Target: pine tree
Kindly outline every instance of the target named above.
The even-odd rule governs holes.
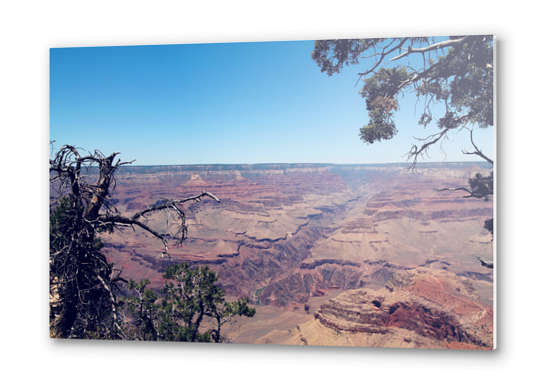
[[[165,281],[161,296],[151,289],[147,288],[148,280],[138,283],[131,281],[128,286],[135,294],[126,300],[130,316],[134,318],[134,324],[129,331],[137,339],[159,341],[212,342],[223,342],[228,340],[221,334],[222,326],[233,321],[239,316],[254,317],[255,309],[248,307],[248,298],[240,299],[234,302],[226,302],[224,298],[224,291],[217,285],[218,275],[207,266],[190,268],[187,263],[168,265],[163,276]]]

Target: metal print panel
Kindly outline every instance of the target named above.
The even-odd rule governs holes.
[[[492,36],[436,36],[364,39],[74,48],[53,48],[50,52],[50,338],[369,347],[491,350],[495,347],[494,224],[494,40]]]

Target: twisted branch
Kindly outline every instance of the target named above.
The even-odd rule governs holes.
[[[481,150],[476,146],[473,140],[473,130],[468,128],[467,128],[470,132],[470,137],[471,143],[473,146],[475,150],[474,152],[468,152],[464,150],[462,150],[462,153],[468,155],[476,155],[482,158],[488,162],[492,165],[493,165],[493,160],[492,160],[483,154]]]
[[[89,305],[92,292],[102,291],[112,314],[113,323],[120,337],[125,337],[119,326],[120,314],[118,310],[114,289],[119,290],[117,283],[124,280],[119,275],[112,280],[110,273],[111,268],[104,255],[99,252],[95,242],[98,238],[98,233],[103,230],[108,231],[128,226],[133,229],[137,226],[161,240],[165,248],[161,255],[170,257],[168,238],[174,238],[180,246],[188,233],[181,205],[188,201],[199,201],[206,196],[220,202],[218,198],[205,190],[200,194],[182,199],[163,199],[130,217],[122,216],[117,210],[111,194],[116,185],[115,173],[120,166],[130,164],[135,160],[124,162],[115,159],[119,152],[106,156],[97,151],[82,157],[79,149],[70,145],[64,145],[49,161],[51,190],[57,193],[51,201],[51,215],[57,201],[63,208],[60,224],[51,233],[53,240],[50,248],[51,292],[59,292],[58,299],[51,299],[52,326],[59,337],[69,337],[76,332],[80,335],[93,327],[90,321],[90,316],[102,316],[97,312],[93,314]],[[181,221],[175,234],[160,233],[141,220],[147,214],[170,209],[176,213]],[[93,184],[88,183],[93,167],[97,167],[97,178]],[[80,329],[75,332],[71,326],[80,318]]]
[[[354,87],[357,87],[357,85],[362,78],[368,74],[371,73],[381,64],[385,57],[395,50],[400,49],[408,39],[409,38],[403,38],[397,45],[392,48],[391,48],[386,52],[385,50],[386,46],[379,55],[380,55],[380,59],[376,62],[372,68],[362,73],[358,73],[359,77]]]

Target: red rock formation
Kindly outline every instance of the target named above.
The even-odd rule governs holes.
[[[119,174],[117,188],[114,193],[120,212],[136,212],[162,197],[184,197],[200,193],[203,187],[221,198],[221,204],[208,200],[184,206],[189,227],[187,240],[181,248],[171,248],[170,253],[174,262],[186,261],[192,264],[209,264],[219,273],[222,286],[233,296],[251,296],[260,289],[262,302],[286,307],[309,299],[312,293],[335,285],[344,289],[358,288],[364,283],[374,281],[378,283],[387,272],[376,273],[383,266],[369,263],[382,262],[401,268],[413,268],[435,259],[436,264],[459,273],[485,273],[472,254],[484,249],[483,257],[491,260],[491,244],[478,239],[485,217],[492,214],[492,203],[460,198],[462,193],[434,192],[435,188],[464,184],[473,171],[461,167],[427,166],[414,176],[395,165],[381,166],[277,165],[260,166],[220,166],[125,167]],[[163,268],[170,261],[158,257],[163,245],[144,232],[135,235],[119,233],[104,236],[112,260],[123,264],[134,279],[148,277],[159,285]],[[151,224],[161,230],[166,230],[166,216],[149,218]],[[297,273],[303,284],[295,284]]]
[[[423,345],[430,345],[434,348],[447,348],[460,347],[465,344],[485,349],[491,349],[493,345],[493,309],[479,302],[468,279],[460,278],[452,273],[425,268],[419,268],[415,270],[398,272],[391,277],[386,288],[379,291],[368,289],[351,290],[321,306],[314,314],[315,319],[325,327],[341,332],[371,334],[388,334],[387,338],[381,340],[381,346],[395,346],[402,343],[405,333],[396,329],[408,331],[410,341]]]

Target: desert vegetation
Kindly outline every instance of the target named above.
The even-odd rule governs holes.
[[[428,128],[435,119],[437,132],[417,139],[406,154],[411,163],[411,168],[415,168],[418,160],[426,157],[430,147],[443,144],[451,133],[461,130],[470,130],[471,151],[463,150],[464,154],[477,156],[493,166],[493,160],[481,151],[475,143],[473,133],[475,129],[486,129],[494,125],[494,65],[493,36],[451,36],[447,39],[438,39],[426,37],[406,37],[402,38],[321,40],[315,42],[311,59],[329,76],[340,73],[344,66],[365,64],[366,69],[359,73],[356,86],[361,79],[364,84],[359,93],[364,98],[370,121],[360,129],[360,139],[368,144],[392,139],[398,132],[394,119],[394,112],[399,109],[401,96],[407,93],[413,93],[422,107],[418,125]],[[440,190],[467,192],[464,198],[489,199],[493,194],[493,170],[484,175],[478,174],[468,180],[468,186],[459,186]],[[483,226],[493,234],[493,218],[488,218]]]
[[[138,227],[158,238],[164,245],[160,257],[169,257],[170,240],[181,246],[187,231],[182,205],[186,201],[199,201],[205,196],[220,202],[215,196],[206,191],[188,198],[177,200],[162,199],[128,217],[120,214],[115,206],[116,200],[110,196],[115,186],[115,173],[120,166],[128,164],[115,159],[117,152],[105,157],[99,150],[87,155],[81,155],[79,149],[67,145],[61,147],[50,160],[50,178],[52,198],[50,218],[50,337],[70,338],[126,339],[131,340],[221,342],[225,340],[220,333],[221,326],[236,316],[254,316],[255,310],[247,306],[248,299],[241,299],[232,303],[225,303],[223,290],[216,286],[217,275],[207,267],[190,269],[187,264],[172,264],[167,267],[164,274],[165,284],[160,292],[147,288],[148,280],[137,282],[133,280],[127,281],[120,270],[102,253],[103,244],[98,234],[106,232],[110,234],[122,227]],[[145,216],[163,210],[178,224],[174,232],[158,232],[145,223]],[[97,168],[98,172],[92,175],[92,168]],[[96,182],[88,182],[94,175]],[[205,320],[206,330],[201,330]]]
[[[411,93],[422,107],[418,124],[429,131],[406,152],[407,163],[363,164],[292,163],[139,166],[119,160],[119,153],[88,152],[67,144],[50,151],[50,337],[156,341],[218,342],[435,348],[491,349],[493,340],[493,160],[476,145],[475,132],[493,127],[493,40],[491,36],[451,36],[447,38],[418,38],[331,40],[315,41],[312,59],[330,77],[349,65],[364,65],[359,75],[368,118],[358,135],[368,145],[395,138],[399,130],[394,120],[404,94]],[[471,149],[462,153],[481,162],[425,163],[430,148],[443,145],[450,134],[467,130]]]

